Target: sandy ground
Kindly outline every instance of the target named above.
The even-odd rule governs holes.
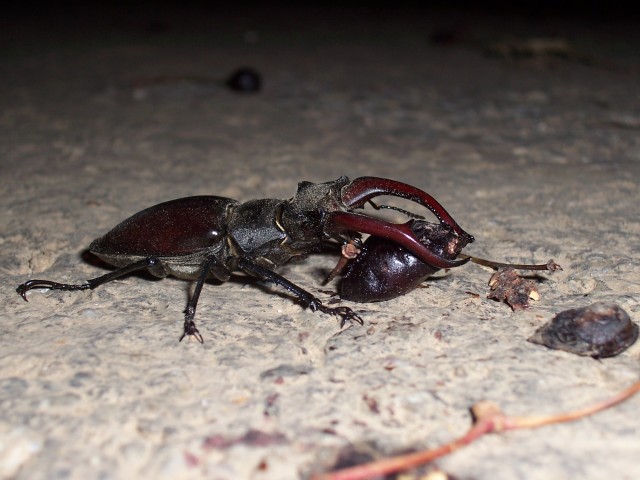
[[[533,345],[525,340],[559,311],[601,301],[616,301],[637,323],[640,319],[640,89],[640,38],[629,23],[480,17],[412,12],[369,15],[365,12],[300,10],[286,13],[254,11],[249,15],[155,12],[143,21],[105,17],[74,30],[62,21],[46,29],[5,29],[0,76],[1,127],[0,232],[0,477],[22,479],[152,478],[293,479],[329,469],[348,450],[375,457],[437,445],[465,432],[470,423],[468,408],[480,399],[494,400],[512,415],[547,414],[581,407],[609,397],[639,378],[640,343],[614,358],[599,361]],[[340,327],[337,319],[310,312],[273,287],[237,280],[221,285],[205,285],[197,317],[205,343],[178,342],[189,282],[131,276],[86,293],[31,292],[27,304],[16,295],[15,286],[31,277],[78,283],[106,272],[104,267],[82,256],[91,241],[134,212],[167,199],[210,193],[239,199],[292,197],[299,180],[326,181],[342,176],[376,175],[405,181],[431,192],[477,240],[466,253],[515,262],[545,262],[552,257],[565,268],[539,284],[541,299],[526,311],[513,313],[508,306],[486,299],[489,270],[469,264],[397,300],[357,306],[366,324]],[[640,479],[640,397],[611,410],[575,423],[492,436],[436,463],[458,479]],[[490,40],[554,35],[569,41],[580,56],[515,58],[486,55],[480,47]],[[336,261],[331,255],[314,255],[305,262],[287,265],[279,272],[328,300],[320,281]],[[265,89],[257,95],[234,95],[221,82],[234,68],[250,64],[264,74]],[[455,33],[452,44],[430,44],[429,34],[441,28]]]

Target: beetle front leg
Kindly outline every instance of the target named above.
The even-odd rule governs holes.
[[[337,307],[327,307],[315,296],[270,269],[260,266],[248,257],[241,257],[238,261],[238,268],[251,275],[272,281],[293,294],[309,308],[313,311],[321,311],[322,313],[334,315],[341,317],[341,329],[347,320],[356,322],[363,326],[364,323],[361,317],[354,312],[351,308],[343,306]]]

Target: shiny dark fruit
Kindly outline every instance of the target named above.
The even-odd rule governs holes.
[[[611,357],[619,354],[635,343],[639,335],[639,326],[631,321],[627,313],[617,305],[613,303],[598,302],[586,307],[564,311],[555,316],[550,322],[538,329],[528,341],[579,355],[601,358]]]
[[[240,68],[233,73],[226,82],[228,87],[232,90],[241,93],[245,93],[258,92],[262,86],[262,79],[260,74],[252,68]]]
[[[395,243],[376,236],[370,236],[364,243],[358,256],[347,265],[340,286],[340,297],[345,300],[364,303],[389,300],[405,294],[415,289],[430,276],[441,269],[422,260],[405,248]],[[450,225],[433,223],[420,220],[412,220],[409,228],[427,249],[438,256],[450,260],[454,260],[468,242],[468,238],[462,235],[458,235]]]

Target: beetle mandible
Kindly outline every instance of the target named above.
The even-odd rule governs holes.
[[[271,281],[287,290],[311,310],[339,316],[342,327],[347,320],[363,324],[362,318],[347,306],[328,307],[312,294],[278,274],[274,269],[294,258],[303,258],[310,253],[320,250],[324,242],[331,240],[345,242],[364,233],[391,241],[405,248],[423,261],[437,268],[450,268],[464,264],[469,259],[457,260],[447,258],[429,249],[410,228],[410,223],[396,224],[353,211],[362,208],[376,196],[386,195],[404,198],[428,208],[439,221],[467,243],[474,240],[430,194],[408,184],[378,177],[361,177],[350,181],[345,175],[334,181],[323,183],[300,182],[295,196],[288,200],[260,199],[243,202],[217,196],[193,196],[170,201],[147,208],[120,223],[105,235],[94,240],[89,247],[90,252],[118,269],[80,284],[67,284],[44,280],[29,280],[16,288],[25,301],[27,291],[38,288],[53,290],[76,291],[91,289],[135,271],[147,269],[155,277],[171,276],[197,282],[185,309],[184,328],[180,341],[186,336],[193,336],[202,343],[203,339],[194,322],[197,303],[205,281],[210,278],[226,282],[234,271],[241,271],[252,276]]]

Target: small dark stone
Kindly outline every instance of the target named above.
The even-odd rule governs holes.
[[[233,73],[229,78],[226,83],[229,88],[237,92],[244,93],[256,92],[260,90],[262,85],[262,79],[260,74],[252,68],[240,68]]]
[[[613,303],[599,302],[583,308],[566,310],[555,316],[549,323],[538,329],[528,341],[555,349],[566,351],[574,354],[599,358],[611,357],[619,354],[635,343],[639,335],[639,326],[631,321],[627,313],[617,305]]]
[[[310,373],[313,369],[309,366],[303,365],[296,365],[282,364],[277,367],[265,370],[260,373],[260,380],[272,380],[281,377],[296,377],[302,375],[306,375]]]
[[[241,436],[229,436],[221,434],[212,435],[206,438],[203,443],[203,450],[210,450],[215,449],[220,450],[224,450],[237,445],[244,445],[250,447],[267,447],[275,445],[281,445],[289,443],[287,438],[282,432],[267,432],[251,429]]]
[[[356,446],[352,445],[347,445],[340,450],[334,464],[331,466],[330,470],[337,470],[371,462],[375,459],[374,449],[367,445],[360,445]]]

